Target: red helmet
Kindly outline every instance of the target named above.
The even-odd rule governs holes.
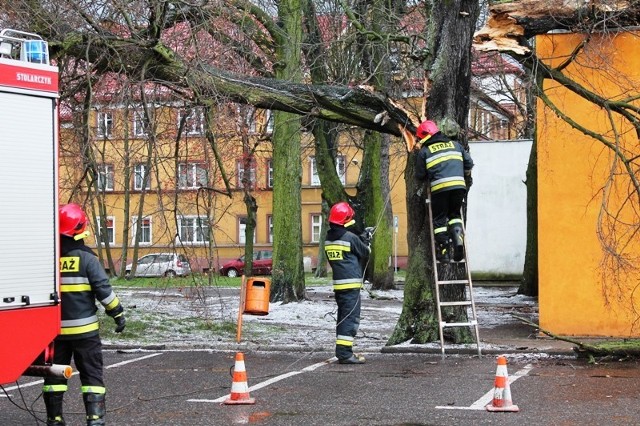
[[[418,139],[422,141],[424,139],[430,137],[440,131],[434,121],[426,120],[421,123],[418,127],[416,131],[416,135]]]
[[[344,226],[348,226],[354,223],[353,216],[354,218],[354,211],[350,205],[346,202],[339,202],[332,206],[329,215],[329,222],[332,223]]]
[[[86,229],[88,221],[86,214],[78,204],[71,203],[59,207],[60,234],[71,237],[75,237],[84,233]]]

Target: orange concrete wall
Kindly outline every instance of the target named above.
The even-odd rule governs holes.
[[[640,309],[640,298],[634,296],[640,286],[639,235],[632,236],[633,227],[616,225],[614,235],[602,210],[603,194],[609,203],[609,211],[636,225],[639,221],[638,198],[633,201],[634,209],[622,202],[633,189],[619,162],[615,163],[612,151],[596,140],[572,128],[538,100],[538,169],[539,293],[540,327],[558,334],[581,336],[640,336],[638,313],[634,312],[634,302]],[[565,71],[585,87],[607,98],[620,99],[640,93],[640,41],[637,34],[620,34],[616,35],[596,36]],[[608,116],[607,112],[581,99],[553,81],[547,80],[544,93],[557,105],[558,109],[579,124],[614,141],[614,128],[620,135],[619,142],[629,157],[640,155],[638,137],[628,124],[617,115]],[[584,37],[570,33],[537,37],[538,55],[554,67],[562,63]],[[606,254],[599,236],[614,237],[628,262],[625,271]],[[618,174],[610,186],[605,186],[612,171]]]

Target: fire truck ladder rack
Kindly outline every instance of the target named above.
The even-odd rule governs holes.
[[[428,208],[428,215],[431,233],[431,247],[433,267],[435,282],[435,290],[439,327],[439,334],[442,357],[445,358],[444,328],[451,327],[472,327],[474,331],[478,356],[482,355],[481,350],[477,316],[474,300],[472,281],[467,259],[467,254],[466,235],[464,239],[464,256],[461,261],[457,262],[451,261],[450,263],[442,262],[436,259],[435,240],[433,237],[433,215],[431,205],[431,195],[430,191],[426,201]],[[464,286],[464,299],[442,301],[442,291],[444,286]],[[443,319],[443,308],[448,308],[451,310],[456,310],[465,308],[468,321],[460,322],[448,322]],[[462,214],[463,222],[463,231],[466,231],[464,225],[464,217]],[[449,255],[453,253],[449,248]]]

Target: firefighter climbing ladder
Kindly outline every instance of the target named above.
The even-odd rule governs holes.
[[[431,234],[431,247],[433,267],[435,279],[435,289],[439,328],[439,336],[440,340],[442,357],[444,358],[445,354],[444,335],[444,328],[449,327],[472,327],[474,331],[477,348],[478,356],[481,356],[481,351],[477,315],[474,301],[472,280],[469,266],[467,260],[467,251],[466,238],[464,238],[464,256],[461,261],[448,263],[441,262],[436,259],[435,241],[433,237],[433,215],[431,205],[431,196],[430,191],[426,201],[428,208],[428,215]],[[462,322],[446,322],[443,318],[443,308],[467,307],[467,315],[468,321]],[[443,286],[450,286],[452,285],[464,285],[464,300],[453,300],[441,301]],[[463,221],[463,230],[465,230]]]

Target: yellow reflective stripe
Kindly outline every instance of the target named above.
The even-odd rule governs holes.
[[[84,393],[106,394],[106,390],[105,387],[97,386],[82,386],[81,388],[81,392]]]
[[[435,228],[434,230],[434,234],[442,233],[447,231],[447,227],[438,227],[440,228]]]
[[[427,161],[426,165],[427,169],[428,169],[442,162],[452,160],[458,160],[462,161],[463,158],[461,153],[453,153],[452,154],[436,158],[436,159],[429,161]]]
[[[61,327],[61,335],[71,335],[80,334],[100,329],[99,328],[99,322],[94,323],[82,326],[72,327]]]
[[[459,180],[455,180],[446,182],[432,186],[431,189],[433,191],[437,191],[437,190],[453,186],[462,186],[466,188],[466,187],[465,183],[463,179]]]
[[[338,290],[353,289],[357,289],[362,287],[362,283],[360,282],[356,282],[358,283],[352,283],[334,284],[333,286],[333,290]]]
[[[331,250],[350,251],[350,246],[346,245],[336,244],[329,244],[331,245],[326,245],[325,248],[326,251]]]
[[[110,310],[118,306],[120,303],[119,299],[116,296],[112,302],[105,306],[105,310]]]
[[[44,385],[42,389],[43,392],[66,392],[68,388],[68,386],[63,384],[58,384],[60,385]]]
[[[61,292],[76,292],[91,291],[91,286],[87,284],[62,284],[60,287]]]
[[[338,339],[336,341],[336,345],[346,346],[350,346],[350,347],[354,345],[354,343],[355,342],[346,340]]]
[[[450,225],[459,223],[462,224],[463,222],[461,218],[454,218],[456,219],[452,219],[447,223]]]

